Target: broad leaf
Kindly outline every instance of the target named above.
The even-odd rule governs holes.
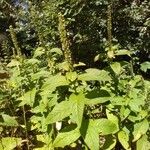
[[[118,133],[118,137],[119,141],[126,150],[127,150],[131,149],[129,143],[129,133],[128,133],[123,130]]]
[[[56,76],[52,76],[47,79],[46,80],[41,89],[43,91],[49,91],[53,92],[56,88],[57,87],[61,86],[65,86],[69,84],[70,83],[66,80],[65,76],[59,75],[54,75]]]
[[[10,60],[12,61],[7,65],[7,67],[11,67],[20,66],[22,64],[20,62],[14,59]]]
[[[142,135],[146,134],[147,130],[148,132],[149,125],[149,121],[148,123],[147,119],[146,119],[141,122],[134,124],[134,128],[133,135],[134,137],[133,142],[137,141]]]
[[[67,79],[72,82],[76,80],[77,78],[77,73],[75,72],[68,72],[66,75]]]
[[[47,77],[50,75],[50,72],[42,70],[36,73],[32,74],[31,75],[32,80],[36,80],[42,77],[42,78]]]
[[[105,90],[96,90],[98,89],[90,91],[86,94],[87,102],[86,100],[86,104],[91,105],[102,103],[104,103],[110,100],[110,94]]]
[[[110,135],[106,135],[108,136],[105,136],[105,142],[103,146],[102,145],[102,150],[112,150],[115,146],[117,141],[115,136]]]
[[[35,50],[34,55],[35,58],[41,56],[45,53],[45,49],[43,47],[39,47]]]
[[[61,49],[57,48],[53,48],[49,51],[52,53],[55,53],[59,55],[63,55],[63,53]]]
[[[3,122],[0,122],[0,125],[9,126],[18,126],[18,122],[16,121],[15,117],[10,116],[5,114],[2,114]]]
[[[119,121],[118,117],[113,114],[112,112],[107,109],[106,108],[106,113],[108,120],[109,120],[115,124],[118,129],[119,129]]]
[[[92,123],[87,120],[84,120],[82,125],[81,128],[81,134],[83,138],[85,143],[86,143],[89,148],[89,149],[94,150],[99,150],[100,146],[99,141],[99,132],[98,132],[96,127],[94,127]]]
[[[111,67],[115,74],[118,75],[120,74],[122,69],[120,63],[116,62],[115,61],[112,65],[111,63]]]
[[[46,119],[46,124],[49,124],[54,123],[63,119],[67,117],[72,113],[73,107],[73,103],[69,101],[65,100],[67,101],[63,101],[58,104],[56,104],[56,105],[53,109],[48,115]]]
[[[54,141],[53,146],[56,147],[60,147],[64,148],[64,147],[69,145],[74,142],[80,137],[80,133],[78,129],[75,129],[75,130],[67,132],[59,133]]]
[[[79,94],[75,95],[77,94],[72,94],[69,99],[72,103],[73,104],[72,115],[73,119],[74,119],[78,126],[79,128],[81,126],[83,115],[85,100],[86,100],[84,95],[85,94],[81,93]]]
[[[149,69],[150,69],[150,62],[145,62],[141,64],[141,68],[140,69],[145,72]]]
[[[100,133],[102,135],[114,134],[114,133],[118,132],[119,129],[117,124],[107,119],[98,119],[96,120],[90,120],[90,122],[92,125],[92,126],[96,128],[99,134]]]
[[[87,69],[86,71],[87,72],[80,75],[79,76],[79,80],[88,81],[94,80],[101,81],[111,81],[111,77],[110,77],[108,72],[103,70],[100,70],[92,68],[91,69]]]
[[[147,135],[143,135],[136,143],[136,150],[150,150],[150,141],[148,141],[148,139]]]
[[[14,150],[15,147],[20,145],[21,147],[21,138],[20,138],[7,137],[3,138],[0,140],[0,150]]]
[[[120,50],[116,51],[116,54],[114,55],[126,55],[131,56],[131,52],[128,50]]]
[[[36,89],[37,88],[33,88],[33,89],[25,93],[22,97],[21,97],[17,99],[21,101],[22,102],[18,105],[21,106],[26,105],[24,104],[31,106],[32,108],[35,101]]]
[[[55,150],[53,148],[52,141],[51,137],[49,135],[44,134],[40,135],[36,135],[37,139],[37,146],[39,141],[39,147],[33,148],[33,150]],[[42,148],[40,144],[43,143],[42,146]]]

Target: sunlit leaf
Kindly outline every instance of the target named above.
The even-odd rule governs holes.
[[[39,47],[35,50],[34,55],[35,58],[41,56],[45,53],[45,49],[43,47]]]
[[[73,107],[73,103],[70,101],[63,101],[58,104],[56,104],[56,105],[53,109],[48,115],[46,119],[46,123],[49,124],[54,123],[63,119],[67,117],[72,113]]]
[[[149,69],[150,69],[150,62],[147,61],[141,64],[141,68],[140,69],[145,72]]]
[[[61,49],[57,48],[53,48],[49,51],[52,53],[56,53],[60,55],[63,55],[63,53]]]
[[[149,124],[149,123],[146,119],[141,122],[137,123],[134,124],[134,128],[133,135],[134,137],[133,142],[137,141],[142,135],[146,134],[147,130],[148,132]]]
[[[9,126],[18,126],[18,122],[16,121],[15,117],[10,116],[5,114],[2,114],[3,122],[0,122],[0,125]]]
[[[0,140],[0,150],[15,150],[13,149],[17,146],[21,146],[21,140],[22,142],[21,138],[20,138],[7,137],[3,138]]]
[[[129,134],[127,133],[123,130],[118,133],[118,137],[119,141],[126,150],[130,150],[129,149],[131,150],[129,143]]]
[[[22,97],[21,97],[17,99],[21,101],[22,102],[18,105],[22,106],[26,104],[26,105],[30,105],[32,108],[35,100],[36,90],[36,88],[33,88],[33,89],[25,93]]]
[[[80,137],[80,133],[78,129],[76,129],[72,131],[59,133],[54,141],[53,146],[56,147],[60,147],[64,148],[64,147],[69,145],[75,141]]]
[[[102,81],[106,82],[104,81],[111,81],[111,77],[110,77],[108,72],[103,70],[93,69],[95,68],[89,68],[91,69],[87,69],[86,71],[87,72],[80,75],[79,76],[79,80],[88,81],[93,80]]]
[[[136,149],[139,150],[149,150],[150,148],[150,141],[148,141],[148,136],[147,135],[143,135],[136,143]]]
[[[86,100],[84,95],[85,94],[81,93],[79,94],[75,95],[77,94],[72,94],[69,99],[72,103],[73,104],[72,115],[73,118],[78,125],[78,127],[80,127],[82,122],[83,115],[84,109],[85,100]]]
[[[121,63],[115,62],[111,64],[111,67],[115,74],[118,75],[121,73],[121,69],[122,69],[120,64]]]
[[[104,150],[112,150],[116,145],[117,141],[116,137],[115,137],[111,135],[107,135],[106,137],[105,135],[105,142],[102,148]]]

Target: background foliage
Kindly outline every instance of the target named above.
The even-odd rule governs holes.
[[[149,137],[149,114],[150,88],[149,75],[150,64],[149,60],[150,56],[149,52],[150,42],[150,2],[147,0],[134,0],[130,1],[126,0],[56,0],[31,1],[21,0],[1,0],[0,5],[0,98],[0,149],[36,149],[40,150],[59,149],[89,149],[94,150],[105,149],[127,149],[148,150],[150,146]]]

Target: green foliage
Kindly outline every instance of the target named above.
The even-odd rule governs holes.
[[[150,4],[146,0],[137,7],[135,1],[125,5],[122,4],[128,1],[113,1],[112,8],[109,6],[109,18],[106,18],[107,7],[110,1],[89,1],[70,0],[48,1],[29,1],[29,3],[21,3],[23,6],[26,4],[26,9],[18,8],[19,12],[15,28],[10,27],[10,32],[12,40],[12,46],[13,56],[9,63],[2,68],[0,74],[0,144],[0,149],[18,149],[53,150],[58,148],[69,149],[73,147],[76,149],[86,149],[97,150],[102,149],[106,150],[117,149],[125,149],[129,150],[134,149],[144,149],[148,150],[150,144],[149,137],[149,133],[150,129],[149,125],[150,101],[150,81],[145,79],[136,68],[140,63],[142,72],[148,72],[149,68],[149,63],[146,59],[142,60],[138,54],[147,54],[149,42],[144,37],[148,35],[149,24],[145,14],[148,10]],[[115,18],[112,23],[112,30],[109,25],[109,39],[107,42],[107,20],[110,23],[115,16],[120,16]],[[136,33],[140,33],[137,38],[138,44],[133,39],[133,35],[127,33]],[[125,61],[123,57],[128,57],[131,61]],[[30,50],[30,53],[25,56],[24,53]],[[145,24],[139,22],[142,18]],[[98,63],[97,68],[93,62]],[[135,11],[138,15],[133,15]],[[142,10],[143,15],[139,14]],[[118,57],[122,57],[120,61]]]

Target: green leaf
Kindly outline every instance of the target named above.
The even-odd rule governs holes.
[[[63,53],[61,49],[57,48],[53,48],[49,51],[52,53],[55,53],[59,55],[63,55]]]
[[[120,63],[116,62],[115,62],[110,65],[115,74],[118,75],[120,74],[122,69]]]
[[[54,123],[63,119],[67,117],[72,113],[73,107],[73,103],[70,101],[66,101],[68,100],[64,101],[63,101],[58,104],[56,104],[56,105],[53,109],[48,115],[46,119],[46,123],[49,124]]]
[[[41,89],[43,91],[49,91],[53,92],[56,88],[56,87],[69,85],[69,83],[66,79],[65,76],[59,75],[54,75],[56,76],[52,76],[48,78],[47,78]]]
[[[86,94],[86,98],[87,98],[86,104],[91,105],[97,104],[104,103],[110,100],[111,97],[110,96],[109,92],[108,92],[105,90],[93,89],[95,90],[90,91]]]
[[[147,62],[142,63],[140,69],[145,72],[149,69],[150,69],[150,62],[146,61]]]
[[[39,141],[39,147],[35,148],[32,149],[35,150],[55,150],[53,148],[52,141],[51,137],[49,135],[44,134],[40,135],[36,135],[37,140],[37,144],[36,142],[37,146]],[[43,143],[43,147],[40,146],[41,141]]]
[[[21,138],[20,138],[7,137],[3,138],[0,140],[0,150],[13,150],[15,147],[20,145],[21,147]]]
[[[10,60],[12,61],[7,65],[7,67],[11,67],[20,66],[22,64],[20,62],[14,59]]]
[[[87,72],[80,75],[79,76],[79,80],[88,81],[96,80],[99,81],[105,81],[103,82],[107,81],[111,81],[111,77],[110,77],[108,72],[104,70],[95,69],[93,68],[89,68],[91,69],[87,69],[86,71]]]
[[[77,74],[76,72],[68,72],[66,75],[67,79],[72,82],[76,80],[78,75]]]
[[[136,150],[150,150],[150,141],[149,143],[147,135],[143,135],[136,143]]]
[[[15,117],[10,116],[5,114],[2,114],[3,122],[0,122],[0,125],[9,126],[18,126],[18,122],[16,121]]]
[[[82,62],[77,63],[79,64],[74,64],[73,67],[87,66],[86,65],[86,64]]]
[[[87,145],[88,145],[89,149],[94,150],[99,150],[100,145],[99,144],[99,134],[96,129],[95,127],[89,125],[88,129],[87,130],[86,135],[84,140]]]
[[[45,53],[45,49],[43,47],[39,47],[35,50],[33,58],[34,57],[35,58],[41,56]]]
[[[119,130],[119,121],[118,117],[113,114],[112,112],[107,109],[106,108],[106,113],[108,120],[109,120],[114,123],[117,127]]]
[[[73,107],[72,112],[72,116],[73,120],[77,123],[78,127],[80,127],[82,122],[83,115],[84,109],[85,99],[86,101],[84,94],[82,93],[78,93],[80,94],[75,95],[77,94],[72,94],[69,99],[70,101],[71,103],[72,101]]]
[[[54,141],[53,146],[55,147],[59,147],[64,148],[65,146],[69,146],[70,144],[74,142],[80,137],[80,133],[78,129],[75,129],[75,130],[67,132],[59,133]]]
[[[20,106],[26,105],[24,104],[31,106],[32,108],[35,100],[36,90],[36,88],[33,88],[33,89],[25,93],[22,97],[21,97],[17,99],[22,101],[21,102],[19,105]]]
[[[117,141],[115,136],[110,135],[106,135],[108,136],[105,136],[105,142],[102,148],[102,150],[112,150],[115,146]]]
[[[93,122],[92,122],[89,120],[83,120],[82,125],[80,129],[80,131],[85,143],[86,143],[89,148],[90,149],[95,150],[99,150],[100,145],[99,144],[99,132],[98,132],[96,127],[94,126]]]
[[[26,59],[25,63],[31,65],[39,64],[41,62],[37,59],[33,58],[31,59]]]
[[[120,50],[116,51],[116,54],[114,55],[126,55],[131,56],[131,52],[128,50]]]
[[[134,124],[134,128],[133,135],[134,137],[133,142],[137,141],[142,135],[146,134],[147,130],[148,132],[149,126],[149,121],[148,123],[147,119],[146,119],[141,122]]]
[[[98,133],[100,133],[102,135],[114,134],[114,133],[118,132],[119,128],[118,125],[110,120],[106,119],[99,119],[95,120],[90,120],[90,123],[97,129]]]
[[[36,73],[32,74],[31,75],[32,80],[36,80],[42,78],[44,78],[50,76],[50,72],[42,70]]]
[[[131,150],[129,143],[129,134],[127,133],[123,130],[118,133],[118,137],[119,141],[126,150],[130,150],[129,149]]]

